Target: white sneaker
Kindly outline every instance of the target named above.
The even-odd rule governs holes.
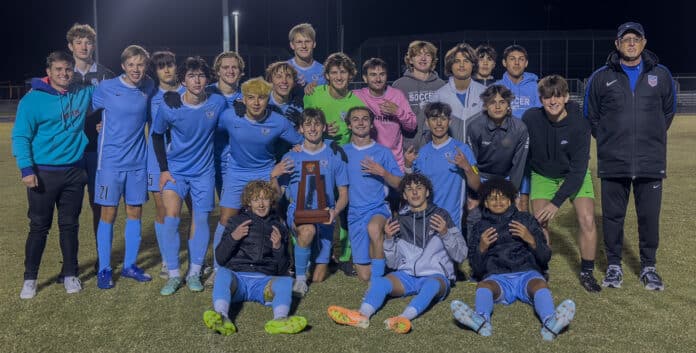
[[[79,293],[82,289],[81,283],[79,279],[75,276],[68,276],[64,278],[64,285],[65,289],[68,294],[72,294]]]
[[[25,280],[22,289],[20,293],[20,298],[23,299],[29,299],[33,298],[36,294],[37,282],[36,280]]]

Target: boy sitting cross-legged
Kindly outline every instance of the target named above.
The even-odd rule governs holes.
[[[423,312],[434,301],[440,301],[447,295],[451,282],[455,280],[455,271],[453,262],[459,263],[465,259],[467,254],[466,243],[458,227],[456,227],[447,211],[432,204],[433,191],[431,181],[421,174],[407,174],[400,183],[399,190],[408,204],[399,213],[399,219],[388,222],[385,226],[384,252],[387,266],[397,270],[382,277],[373,278],[359,312],[336,306],[328,307],[328,314],[336,323],[366,328],[369,324],[369,319],[383,304],[387,296],[399,297],[416,295],[401,314],[385,321],[387,328],[398,333],[410,332],[412,320]]]
[[[541,273],[547,268],[551,255],[551,251],[547,244],[541,227],[534,217],[528,213],[518,211],[514,203],[517,193],[515,186],[509,181],[498,178],[493,178],[483,184],[479,192],[481,203],[482,219],[474,225],[470,239],[469,258],[474,278],[479,280],[475,297],[475,310],[455,299],[450,305],[456,320],[483,336],[489,336],[493,333],[490,318],[495,302],[508,305],[518,300],[534,306],[535,311],[542,323],[541,334],[544,340],[553,340],[573,319],[575,312],[575,303],[571,300],[565,300],[554,310],[554,302],[546,281]]]
[[[207,327],[223,335],[229,335],[236,332],[236,328],[228,316],[230,302],[257,302],[267,306],[272,306],[274,318],[265,324],[265,331],[272,334],[283,333],[298,333],[306,327],[308,321],[302,316],[288,316],[292,298],[292,278],[287,276],[289,264],[288,245],[288,231],[279,218],[272,212],[274,203],[277,199],[276,191],[269,182],[257,180],[248,183],[243,190],[242,201],[243,208],[240,214],[229,219],[221,240],[216,249],[216,258],[220,265],[215,278],[213,289],[213,310],[206,311],[203,318]]]

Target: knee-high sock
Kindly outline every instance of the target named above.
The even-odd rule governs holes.
[[[124,264],[124,268],[128,268],[136,263],[137,258],[141,241],[141,219],[126,219],[125,226],[125,245]]]
[[[163,231],[164,224],[162,223],[158,223],[156,220],[154,223],[154,228],[159,250],[161,255],[162,261],[162,263],[165,263],[164,246],[163,237],[164,229]]]
[[[371,280],[373,280],[377,278],[383,277],[385,272],[385,259],[371,259]]]
[[[535,311],[539,317],[542,323],[551,316],[555,314],[555,309],[553,299],[550,290],[547,288],[543,288],[536,291],[534,295],[534,305]]]
[[[169,271],[178,270],[179,268],[179,258],[178,260],[180,245],[180,239],[178,236],[178,228],[180,221],[180,217],[165,217],[164,222],[163,233],[164,251],[167,268]]]
[[[306,273],[309,260],[311,252],[311,247],[301,247],[296,244],[294,248],[295,262],[295,268],[296,278],[301,279],[306,279]]]
[[[273,282],[271,288],[274,294],[272,304],[274,319],[279,319],[286,318],[289,312],[292,298],[292,278],[288,277],[278,277],[273,279]]]
[[[492,311],[493,311],[494,302],[493,299],[493,294],[491,290],[487,288],[477,288],[475,296],[475,310],[485,318],[486,320],[490,321]]]
[[[412,320],[423,312],[428,307],[440,290],[441,282],[434,278],[426,280],[416,296],[411,301],[407,307],[401,315],[407,319]]]
[[[218,222],[216,228],[214,235],[213,242],[213,247],[212,249],[214,261],[214,268],[217,270],[219,266],[216,259],[215,250],[219,244],[222,238],[225,228],[226,227]]]
[[[359,311],[369,318],[380,308],[381,308],[387,296],[392,292],[393,288],[390,280],[384,277],[379,277],[371,279],[367,293]]]
[[[193,215],[193,220],[195,228],[193,238],[188,240],[190,259],[190,271],[189,275],[199,275],[201,266],[203,264],[210,238],[210,232],[208,222],[208,218],[209,212],[196,211]]]
[[[113,232],[113,224],[104,222],[100,220],[98,225],[97,234],[98,260],[99,258],[99,271],[107,269],[111,269],[110,262],[110,258],[112,246]]]
[[[213,288],[212,298],[214,310],[227,316],[229,311],[230,304],[233,293],[231,293],[231,288],[234,278],[233,272],[224,267],[217,270],[215,278]]]

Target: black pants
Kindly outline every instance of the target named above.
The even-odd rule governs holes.
[[[621,265],[623,241],[624,237],[624,223],[631,186],[633,186],[633,190],[638,223],[638,231],[641,267],[654,266],[656,262],[656,253],[659,241],[659,219],[661,207],[662,191],[662,179],[642,178],[606,178],[601,180],[602,211],[604,239],[608,265]]]
[[[58,208],[58,224],[60,236],[59,241],[63,257],[62,276],[76,276],[78,272],[78,243],[79,220],[84,194],[84,187],[87,180],[86,171],[82,168],[69,168],[64,170],[54,171],[39,171],[37,174],[39,187],[27,189],[28,203],[28,216],[30,220],[29,231],[25,248],[25,267],[24,280],[37,280],[39,267],[46,243],[48,233],[52,223],[54,208]]]

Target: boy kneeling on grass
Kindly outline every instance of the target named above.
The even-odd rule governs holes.
[[[242,196],[243,211],[229,219],[220,242],[216,249],[216,257],[220,267],[217,272],[213,288],[213,310],[205,311],[203,320],[208,328],[226,336],[236,332],[236,328],[228,316],[230,302],[257,302],[273,308],[274,318],[265,324],[265,331],[272,334],[283,333],[298,333],[306,327],[308,321],[302,316],[288,316],[292,298],[292,278],[287,275],[289,266],[288,241],[288,231],[279,218],[272,212],[277,196],[275,189],[269,182],[259,180],[249,182],[244,188]]]
[[[397,333],[406,333],[411,330],[411,321],[426,310],[434,300],[438,302],[444,299],[448,292],[451,284],[455,279],[455,268],[453,262],[462,262],[467,256],[467,246],[460,229],[455,225],[447,211],[432,204],[433,189],[430,180],[421,174],[406,174],[400,183],[399,190],[409,205],[400,211],[398,220],[391,220],[385,224],[384,252],[387,266],[397,270],[381,277],[373,278],[359,312],[336,306],[328,307],[328,314],[336,323],[364,328],[369,327],[369,319],[383,304],[387,296],[396,297],[415,296],[400,315],[387,319],[385,323],[387,328]]]
[[[568,325],[575,315],[575,303],[571,300],[565,300],[554,310],[554,302],[546,281],[541,273],[547,268],[551,255],[551,251],[547,244],[541,227],[534,217],[528,213],[518,211],[514,203],[517,193],[515,186],[509,181],[501,179],[492,179],[483,184],[479,191],[482,213],[482,219],[475,224],[469,239],[469,259],[474,278],[479,280],[475,298],[475,311],[462,302],[455,300],[451,302],[451,309],[456,320],[484,337],[492,335],[491,316],[495,302],[508,305],[518,300],[534,306],[535,311],[542,323],[541,334],[544,340],[552,340]]]

